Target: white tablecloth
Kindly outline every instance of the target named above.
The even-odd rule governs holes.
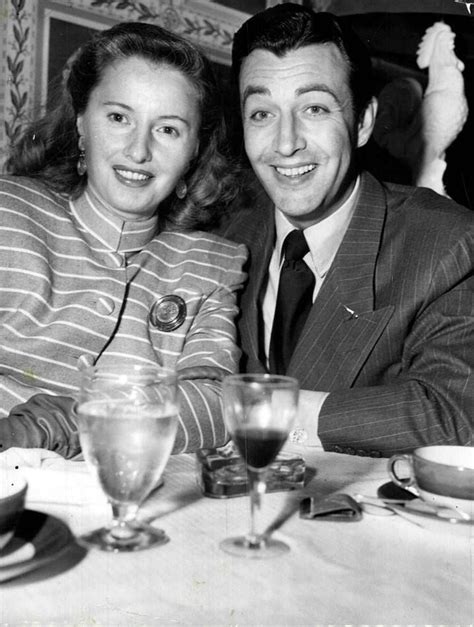
[[[268,561],[249,561],[225,555],[217,545],[226,536],[246,532],[249,522],[248,498],[212,499],[202,496],[196,481],[194,456],[183,455],[171,458],[165,472],[165,484],[144,507],[148,516],[160,515],[155,522],[171,537],[167,545],[131,554],[110,554],[92,550],[84,555],[72,551],[41,569],[0,586],[0,624],[10,625],[95,625],[99,626],[178,625],[249,625],[420,624],[468,625],[473,623],[473,570],[472,535],[457,532],[448,524],[442,530],[423,529],[398,516],[372,516],[365,514],[360,522],[336,522],[305,520],[294,514],[277,533],[292,545],[289,554]],[[110,512],[83,463],[37,458],[36,469],[27,470],[30,483],[27,507],[62,518],[77,535],[106,522]],[[348,456],[304,448],[305,461],[317,472],[303,493],[319,496],[340,492],[376,495],[376,488],[387,481],[386,460]],[[264,495],[264,517],[269,524],[285,507],[302,497],[301,493],[289,492]]]

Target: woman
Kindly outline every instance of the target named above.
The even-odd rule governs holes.
[[[57,107],[29,128],[16,146],[7,165],[10,176],[0,178],[0,417],[0,446],[48,447],[70,458],[80,450],[70,411],[82,367],[99,362],[132,359],[176,369],[180,376],[181,407],[180,424],[174,453],[222,444],[226,437],[221,415],[219,378],[236,370],[239,356],[235,341],[236,292],[242,284],[245,249],[206,232],[235,194],[234,183],[220,149],[224,137],[221,113],[215,99],[218,91],[208,62],[192,44],[152,24],[123,23],[98,34],[78,51],[69,69]]]

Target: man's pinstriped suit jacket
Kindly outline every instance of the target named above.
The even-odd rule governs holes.
[[[411,449],[424,444],[472,444],[472,425],[474,418],[474,213],[428,190],[380,183],[368,173],[363,173],[359,198],[353,218],[311,311],[291,361],[288,374],[299,379],[301,388],[331,392],[321,408],[318,433],[326,450],[378,456]],[[239,326],[243,356],[242,369],[248,372],[265,371],[261,342],[263,335],[259,303],[264,287],[274,239],[273,207],[264,193],[250,205],[235,212],[222,232],[226,237],[245,244],[249,251],[249,281],[242,298]]]

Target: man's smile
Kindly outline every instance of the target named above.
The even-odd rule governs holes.
[[[301,176],[306,174],[312,171],[316,168],[316,164],[308,164],[303,166],[297,167],[288,168],[275,166],[275,170],[281,175],[292,178]]]

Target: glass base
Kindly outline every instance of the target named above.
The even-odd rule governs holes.
[[[141,550],[167,543],[170,540],[163,530],[149,526],[139,526],[129,527],[125,530],[116,527],[96,529],[88,534],[79,537],[77,541],[80,545],[86,548],[97,548],[104,551],[113,552],[128,552]]]
[[[228,538],[222,541],[219,546],[225,552],[232,555],[249,559],[264,559],[273,558],[289,552],[290,548],[287,544],[279,540],[270,537],[257,545],[250,544],[246,536]]]

